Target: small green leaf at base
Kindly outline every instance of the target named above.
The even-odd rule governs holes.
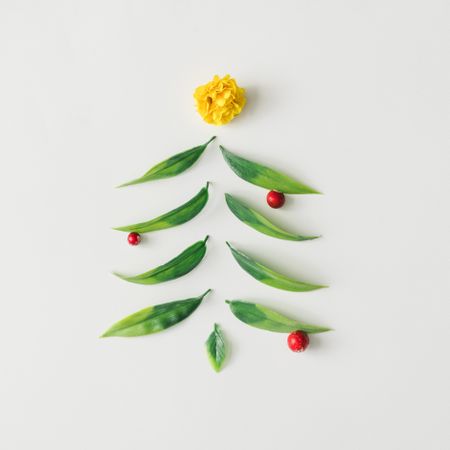
[[[216,322],[212,332],[209,336],[205,344],[208,357],[212,367],[216,372],[220,372],[227,355],[227,348],[223,334],[221,328]]]

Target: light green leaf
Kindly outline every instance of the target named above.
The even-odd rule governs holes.
[[[319,333],[329,331],[332,329],[326,327],[313,325],[295,320],[281,314],[271,309],[258,304],[247,302],[240,300],[227,300],[226,303],[228,303],[233,314],[241,321],[251,326],[269,331],[283,333],[288,333],[299,330],[309,333]]]
[[[277,238],[286,240],[297,241],[313,240],[320,236],[304,236],[288,232],[282,229],[271,222],[265,217],[263,215],[252,209],[236,198],[226,192],[225,196],[227,205],[232,213],[245,224],[264,234]]]
[[[321,194],[318,191],[280,172],[268,167],[252,161],[242,158],[220,146],[223,157],[229,166],[238,176],[247,181],[258,186],[288,194]]]
[[[147,285],[156,284],[175,279],[180,277],[192,271],[202,260],[206,252],[206,243],[208,239],[208,235],[203,241],[199,241],[190,246],[177,256],[166,263],[153,269],[139,275],[133,276],[127,276],[117,273],[113,274],[124,280],[129,282]]]
[[[114,228],[115,230],[127,232],[136,232],[141,234],[173,227],[185,223],[195,217],[205,206],[208,200],[208,190],[209,182],[196,195],[187,202],[176,208],[168,212],[149,221],[144,222],[131,225]]]
[[[138,184],[146,182],[175,176],[183,172],[192,166],[200,157],[210,142],[214,140],[215,136],[203,145],[198,146],[177,154],[159,163],[150,169],[141,177],[118,186],[121,187]]]
[[[193,313],[201,303],[203,299],[210,291],[210,289],[198,297],[170,302],[148,307],[133,314],[119,321],[110,327],[101,337],[109,337],[113,336],[124,337],[133,337],[146,335],[156,333],[164,330],[180,322],[185,319]]]
[[[271,269],[258,262],[242,252],[236,249],[227,242],[227,244],[231,251],[233,256],[238,263],[246,272],[259,281],[270,286],[280,289],[289,291],[302,292],[316,290],[327,286],[313,284],[300,281],[290,278]]]
[[[220,371],[225,360],[227,352],[227,348],[223,334],[218,324],[214,324],[214,328],[212,332],[209,336],[205,344],[208,357],[211,364],[215,371],[218,372]]]

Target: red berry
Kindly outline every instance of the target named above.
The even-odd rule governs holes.
[[[128,236],[128,242],[129,244],[134,246],[139,244],[141,240],[141,238],[140,234],[135,232],[131,232]]]
[[[266,199],[269,206],[276,209],[280,208],[284,205],[285,201],[285,197],[283,193],[277,191],[271,190],[267,195]]]
[[[308,336],[305,332],[298,330],[289,334],[287,341],[290,349],[295,352],[301,352],[305,351],[309,344],[309,338]]]

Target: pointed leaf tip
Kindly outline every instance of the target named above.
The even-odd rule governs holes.
[[[122,279],[125,278],[126,278],[126,276],[120,273],[116,272],[111,272],[111,274],[117,277]]]
[[[211,288],[209,289],[202,294],[201,297],[203,298],[209,294],[209,293],[213,291],[212,290]]]

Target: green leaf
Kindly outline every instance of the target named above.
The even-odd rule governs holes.
[[[141,177],[118,186],[121,187],[138,184],[146,182],[175,176],[183,172],[193,165],[200,157],[210,142],[214,140],[215,136],[204,144],[174,155],[166,160],[159,163],[150,169]]]
[[[113,228],[116,230],[127,232],[136,232],[141,234],[173,227],[187,222],[199,214],[206,204],[208,200],[208,191],[209,181],[195,196],[185,203],[175,209],[148,221],[131,225]]]
[[[118,277],[129,282],[147,285],[156,284],[175,279],[180,277],[188,273],[196,267],[202,260],[206,252],[206,244],[208,236],[202,241],[196,242],[174,258],[164,264],[146,272],[135,276],[127,276],[117,273],[113,273]]]
[[[242,158],[220,146],[224,159],[232,170],[241,178],[249,182],[258,186],[288,194],[319,194],[321,193],[308,186],[280,172],[268,167],[246,159]]]
[[[271,309],[258,304],[247,302],[240,300],[227,300],[226,303],[228,303],[233,314],[241,321],[251,326],[269,331],[283,333],[288,333],[299,330],[309,333],[319,333],[332,330],[330,328],[308,324],[285,316]]]
[[[290,278],[271,269],[256,261],[244,253],[234,248],[227,241],[227,244],[231,251],[234,258],[242,268],[254,278],[263,283],[276,288],[289,291],[302,292],[315,290],[326,287],[326,286],[307,283]]]
[[[221,370],[223,364],[226,357],[227,350],[226,345],[222,331],[218,324],[214,324],[214,328],[212,332],[205,343],[208,357],[211,364],[215,371],[218,372]]]
[[[117,322],[108,329],[101,337],[108,337],[112,336],[125,337],[130,337],[141,336],[156,333],[164,330],[180,322],[185,319],[193,313],[201,303],[203,299],[210,291],[210,289],[198,297],[166,303],[148,307],[133,314]]]
[[[281,239],[295,241],[302,241],[315,239],[320,236],[304,236],[288,232],[282,229],[271,222],[265,217],[256,211],[252,209],[236,198],[226,192],[225,196],[228,207],[235,216],[247,225],[264,234]]]

